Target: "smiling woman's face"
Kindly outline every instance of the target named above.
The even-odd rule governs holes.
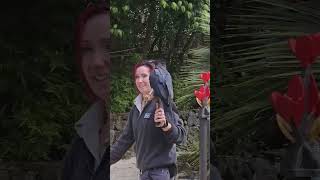
[[[137,88],[142,95],[148,95],[146,94],[150,93],[151,89],[149,78],[151,69],[149,67],[145,66],[141,66],[137,68],[135,72],[135,83]]]
[[[109,16],[106,14],[99,14],[92,17],[86,22],[80,43],[81,49],[81,57],[82,61],[81,66],[82,70],[90,88],[96,96],[101,99],[105,99],[107,94],[107,78],[109,74],[110,56],[110,35],[109,31],[110,29]]]

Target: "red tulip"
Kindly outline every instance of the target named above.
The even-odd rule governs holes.
[[[200,91],[195,90],[194,93],[197,98],[201,101],[205,98],[208,97],[209,99],[210,95],[210,88],[208,86],[202,85],[199,90]]]
[[[194,93],[197,98],[201,101],[203,100],[205,96],[204,93],[205,92],[195,90]]]
[[[311,65],[320,54],[320,33],[315,33],[317,34],[306,35],[308,36],[302,36],[295,39],[289,39],[289,46],[295,55],[301,62],[302,66],[305,68],[309,65]]]
[[[279,92],[273,92],[271,95],[271,99],[274,110],[283,118],[288,122],[290,122],[291,116],[291,115],[292,109],[291,111],[292,105],[291,107],[291,102],[286,96],[282,96]]]
[[[298,75],[294,75],[291,80],[290,80],[288,84],[287,95],[290,98],[294,101],[299,101],[303,100],[304,91],[303,86],[303,82],[302,78]]]
[[[200,87],[199,91],[203,92],[204,96],[206,97],[210,97],[210,90],[208,86],[204,86],[204,85]]]
[[[304,95],[305,97],[303,86],[303,81],[301,77],[297,75],[296,75],[289,81],[287,93],[286,95],[291,102],[291,108],[292,112],[293,120],[297,128],[300,124],[301,120],[303,116],[304,110]]]
[[[204,83],[207,83],[210,79],[210,72],[205,72],[201,74],[200,75],[201,80],[202,79]]]
[[[272,103],[274,108],[277,113],[281,116],[289,123],[292,119],[296,126],[299,126],[301,120],[303,116],[304,106],[303,97],[304,99],[303,83],[302,79],[300,76],[296,75],[290,81],[288,87],[287,94],[283,95],[277,92],[273,92],[271,96]]]
[[[310,84],[308,102],[308,106],[305,111],[304,104],[304,99],[307,97],[303,88],[303,82],[300,76],[296,75],[290,80],[287,92],[284,96],[277,92],[273,92],[271,96],[271,100],[274,108],[277,113],[281,116],[288,122],[293,121],[296,127],[300,126],[301,120],[302,120],[304,111],[308,113],[313,113],[317,116],[320,115],[320,103],[318,93],[317,85],[315,80],[313,76],[310,76]]]

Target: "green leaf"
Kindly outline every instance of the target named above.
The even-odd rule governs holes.
[[[181,11],[184,13],[186,9],[184,6],[181,6]]]
[[[177,10],[178,8],[177,4],[174,2],[171,3],[171,7],[173,10]]]
[[[160,3],[161,7],[166,8],[168,5],[166,1],[164,0],[160,0]]]
[[[122,9],[125,13],[126,12],[129,10],[129,6],[127,5],[126,5],[122,7]]]
[[[118,12],[118,8],[116,7],[111,7],[111,11],[113,14],[117,14]]]
[[[210,11],[210,9],[208,5],[206,3],[205,5],[204,3],[203,8],[205,11]]]
[[[192,14],[190,11],[186,11],[186,14],[189,20],[191,18]]]
[[[117,32],[120,38],[123,36],[123,31],[121,29],[117,29]]]

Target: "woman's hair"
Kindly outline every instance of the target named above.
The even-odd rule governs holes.
[[[94,16],[101,14],[106,14],[110,15],[110,10],[109,1],[98,1],[100,2],[93,3],[89,2],[87,6],[81,13],[78,18],[76,23],[75,34],[75,55],[76,63],[78,70],[79,71],[81,80],[85,83],[85,91],[89,101],[92,102],[98,98],[90,87],[85,77],[84,73],[82,69],[82,56],[81,41],[84,29],[84,27],[87,21]]]

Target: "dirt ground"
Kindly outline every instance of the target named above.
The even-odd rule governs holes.
[[[133,157],[129,159],[123,159],[114,164],[110,167],[110,174],[111,180],[139,180],[139,171],[136,167],[136,161],[135,157]],[[193,178],[192,179],[186,178],[181,178],[185,175],[178,173],[176,180],[197,180]]]
[[[110,174],[111,180],[138,180],[139,176],[138,175],[139,173],[137,168],[136,167],[136,161],[135,157],[133,157],[129,159],[123,159],[118,162],[110,167]]]

